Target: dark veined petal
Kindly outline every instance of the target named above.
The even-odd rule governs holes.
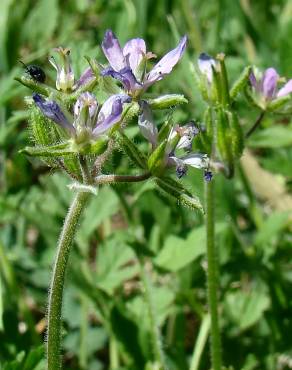
[[[253,88],[258,91],[259,87],[259,85],[254,73],[253,70],[251,72],[250,71],[249,80]]]
[[[183,54],[186,47],[187,40],[187,36],[183,36],[180,41],[177,47],[166,54],[153,68],[149,73],[148,75],[145,83],[145,87],[149,86],[155,82],[161,80],[164,76],[169,74],[181,58]]]
[[[91,93],[87,92],[85,92],[81,94],[77,100],[74,106],[74,114],[75,118],[79,116],[81,112],[81,111],[84,107],[88,107],[89,114],[90,118],[94,117],[97,109],[98,107],[98,103],[95,96]]]
[[[39,94],[34,93],[32,97],[35,103],[45,116],[53,121],[57,124],[61,126],[72,134],[76,133],[74,128],[70,123],[62,111],[60,107],[55,101],[47,100],[43,99]]]
[[[140,105],[142,110],[142,112],[139,116],[138,121],[139,128],[141,133],[151,144],[155,146],[157,144],[158,130],[155,124],[154,124],[152,112],[150,107],[145,101],[141,101]]]
[[[125,58],[127,64],[131,69],[134,74],[136,70],[143,58],[146,54],[146,47],[144,39],[136,38],[128,41],[125,45],[123,49],[123,54]]]
[[[292,79],[291,79],[278,91],[277,96],[278,97],[282,97],[287,95],[291,93],[292,91]]]
[[[89,66],[88,68],[84,70],[80,77],[76,82],[74,86],[74,90],[75,90],[80,87],[83,86],[88,83],[95,78],[94,74],[91,68]]]
[[[113,30],[107,30],[105,34],[104,38],[102,42],[102,49],[107,59],[111,66],[115,71],[119,71],[120,70],[126,66],[125,60],[121,47],[117,38],[113,32],[111,31]]]
[[[116,79],[122,83],[125,89],[125,90],[133,92],[142,88],[142,86],[136,79],[130,67],[126,67],[124,68],[118,72],[117,72],[111,68],[107,68],[100,73],[104,76],[110,76]]]
[[[277,83],[279,78],[279,76],[277,72],[274,68],[268,68],[264,73],[262,78],[261,85],[261,91],[264,96],[269,99],[273,98],[275,96],[277,87]]]
[[[93,131],[93,135],[99,135],[105,132],[109,129],[121,119],[123,108],[123,104],[132,100],[129,96],[122,94],[116,94],[107,99],[104,103],[98,115],[97,123]]]

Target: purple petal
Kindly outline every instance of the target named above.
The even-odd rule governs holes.
[[[92,94],[88,92],[83,92],[79,97],[76,102],[74,106],[74,115],[76,119],[80,114],[82,109],[86,107],[88,107],[89,114],[90,118],[94,117],[96,113],[96,111],[98,107],[98,103],[95,96]]]
[[[292,91],[292,79],[291,79],[278,91],[277,96],[278,97],[282,97],[287,95],[291,93]]]
[[[74,86],[74,90],[82,86],[83,86],[88,83],[95,78],[94,74],[91,68],[89,66],[82,74],[75,84]]]
[[[279,76],[277,72],[274,68],[268,68],[264,73],[261,83],[261,91],[264,96],[265,97],[269,99],[273,98],[275,95],[277,87],[277,83]]]
[[[60,106],[54,101],[46,100],[42,98],[39,94],[34,93],[32,97],[35,103],[45,116],[72,133],[72,134],[76,133],[74,128],[69,122],[64,114],[61,110]]]
[[[116,79],[122,83],[125,89],[125,90],[133,92],[142,88],[142,86],[136,79],[130,67],[126,67],[124,68],[118,72],[111,68],[108,68],[102,71],[101,74],[103,76],[110,76]]]
[[[157,141],[158,134],[158,130],[156,126],[153,121],[152,111],[151,110],[149,105],[144,101],[143,100],[140,104],[142,109],[142,113],[139,115],[138,122],[139,127],[140,131],[145,138],[154,146],[156,145]]]
[[[123,49],[123,54],[128,65],[134,73],[138,67],[146,53],[146,47],[145,42],[143,39],[137,38],[136,39],[132,39],[128,41],[125,45]]]
[[[251,71],[249,76],[249,80],[252,86],[255,90],[258,90],[259,86],[258,87],[258,82],[253,71]]]
[[[166,54],[153,68],[148,75],[147,78],[145,85],[147,87],[154,83],[155,82],[161,80],[165,75],[169,74],[181,58],[186,47],[187,37],[185,36],[183,37],[182,37],[177,47]]]
[[[199,55],[198,62],[198,66],[201,73],[206,76],[209,83],[211,83],[213,78],[213,71],[212,67],[214,68],[216,67],[216,63],[215,59],[214,59],[207,54],[206,53],[202,53]]]
[[[213,177],[213,173],[210,171],[206,170],[204,173],[204,179],[206,182],[210,182],[211,181]]]
[[[116,94],[107,99],[104,103],[98,115],[97,123],[93,131],[93,135],[99,135],[105,132],[115,124],[120,121],[123,109],[123,103],[129,102],[132,100],[129,96],[122,94]]]
[[[110,30],[107,30],[104,37],[102,44],[102,49],[107,59],[111,66],[115,71],[119,71],[120,70],[126,66],[125,60],[121,47],[117,38],[114,33]]]

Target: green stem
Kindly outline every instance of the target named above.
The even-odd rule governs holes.
[[[198,335],[194,348],[194,349],[191,361],[190,370],[198,370],[199,368],[201,359],[204,349],[206,343],[208,338],[210,327],[210,317],[209,315],[205,315],[202,321]]]
[[[245,136],[247,138],[249,138],[257,128],[258,128],[262,121],[265,115],[265,111],[262,111],[257,119],[253,125],[248,131]]]
[[[104,184],[119,183],[138,182],[144,181],[150,178],[151,177],[151,173],[150,172],[146,172],[140,175],[100,175],[95,178],[95,183],[99,185]]]
[[[119,361],[118,344],[114,336],[111,336],[109,344],[110,360],[110,370],[115,370],[119,368],[120,366]]]
[[[214,206],[214,180],[205,183],[206,197],[206,230],[207,252],[207,261],[208,265],[207,270],[207,279],[208,301],[209,310],[211,318],[211,354],[212,370],[221,370],[221,366],[222,362],[221,357],[221,341],[219,328],[218,311],[218,300],[217,296],[218,286],[218,264],[217,255],[215,247],[215,229]]]
[[[147,305],[150,322],[150,333],[152,341],[153,351],[154,356],[155,360],[163,370],[167,369],[165,362],[165,357],[163,352],[160,331],[156,315],[151,292],[151,284],[150,279],[146,270],[144,260],[143,262],[143,258],[140,262],[141,274],[142,281],[144,289],[144,296],[146,305]]]
[[[61,334],[61,316],[63,292],[66,268],[70,251],[70,250],[80,216],[89,196],[89,193],[80,193],[82,192],[76,194],[65,220],[59,239],[50,288],[49,293],[47,320],[48,321],[46,349],[47,353],[47,370],[57,370],[61,369],[61,358],[60,354]]]

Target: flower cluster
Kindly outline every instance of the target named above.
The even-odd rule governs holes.
[[[53,50],[58,54],[58,59],[52,56],[48,59],[57,72],[56,83],[56,93],[51,93],[46,97],[38,93],[33,94],[33,101],[45,117],[52,121],[62,128],[66,137],[78,145],[97,140],[101,136],[107,138],[111,137],[113,127],[121,128],[126,107],[137,105],[138,123],[141,133],[151,144],[151,149],[148,155],[156,158],[159,163],[159,175],[149,164],[148,168],[155,176],[162,175],[172,168],[176,169],[177,178],[180,178],[186,174],[188,166],[203,169],[207,181],[211,180],[210,164],[208,156],[204,154],[192,152],[192,144],[194,139],[199,133],[199,129],[193,122],[185,125],[169,124],[167,137],[161,140],[159,131],[153,120],[152,109],[147,101],[142,99],[142,96],[149,87],[162,79],[171,72],[183,55],[186,47],[187,37],[182,37],[177,46],[163,57],[148,71],[149,60],[156,58],[154,53],[147,51],[145,41],[138,38],[130,39],[122,49],[116,35],[109,29],[105,34],[102,44],[102,50],[110,65],[101,68],[99,78],[110,77],[122,84],[122,93],[111,95],[101,105],[97,100],[94,92],[94,88],[84,91],[84,87],[92,85],[88,84],[95,81],[96,77],[91,66],[85,70],[76,82],[70,59],[70,49],[60,47]],[[173,105],[177,101],[171,96],[162,97],[164,108],[167,101]],[[64,96],[71,98],[64,101]],[[157,156],[157,149],[161,153]],[[161,96],[159,100],[161,105]]]
[[[175,48],[169,51],[156,63],[151,62],[157,56],[147,49],[144,39],[136,38],[129,40],[122,48],[118,39],[111,30],[106,30],[101,46],[109,65],[103,65],[93,60],[88,60],[90,66],[84,70],[79,79],[75,77],[70,58],[70,49],[61,47],[54,49],[56,57],[52,56],[48,59],[57,72],[55,89],[45,86],[43,79],[35,81],[43,86],[32,96],[35,106],[41,111],[43,116],[57,124],[63,130],[63,134],[50,144],[50,155],[89,154],[96,156],[102,154],[95,143],[109,140],[120,145],[131,159],[136,156],[136,163],[140,168],[147,169],[151,175],[157,178],[165,176],[174,169],[178,178],[184,177],[189,167],[203,170],[205,181],[212,180],[212,170],[222,170],[227,177],[233,176],[234,163],[242,154],[244,137],[233,102],[240,91],[244,91],[247,97],[263,111],[276,111],[283,107],[288,108],[289,95],[292,91],[292,79],[279,89],[277,85],[283,81],[274,68],[268,68],[263,74],[248,66],[230,90],[223,53],[219,54],[214,58],[205,53],[200,53],[195,69],[199,88],[207,106],[204,116],[203,125],[199,126],[192,121],[186,124],[171,123],[168,119],[159,129],[153,118],[153,109],[166,109],[187,101],[183,95],[173,94],[165,95],[150,99],[145,98],[147,89],[170,73],[183,56],[187,42],[187,37],[183,36]],[[150,143],[147,155],[139,153],[139,148],[123,134],[123,129],[136,116],[141,135]],[[95,94],[100,89],[106,90],[106,86],[112,86],[106,92],[111,94],[102,104],[97,99]],[[198,144],[200,152],[193,152],[194,139]],[[258,123],[247,132],[247,138],[257,127]],[[46,153],[42,150],[30,150],[29,153]],[[126,141],[123,145],[118,134]],[[115,83],[119,85],[112,88]]]

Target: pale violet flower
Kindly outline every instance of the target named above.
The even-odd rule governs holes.
[[[257,96],[260,100],[260,105],[264,110],[270,102],[278,98],[284,97],[292,92],[292,79],[289,80],[282,88],[278,89],[278,84],[280,77],[277,72],[274,68],[269,68],[264,71],[264,73],[258,78],[259,73],[255,74],[254,70],[251,72],[249,77],[252,88]]]
[[[57,90],[65,91],[73,91],[82,86],[88,83],[94,79],[94,74],[89,66],[82,74],[79,79],[75,83],[75,78],[70,59],[70,49],[66,48],[58,47],[59,48],[52,49],[59,54],[60,62],[59,64],[52,55],[49,59],[49,61],[56,70],[57,71],[56,86]]]
[[[205,179],[209,181],[206,177],[206,172],[211,172],[208,171],[209,167],[209,159],[207,154],[197,153],[191,152],[192,148],[192,142],[195,137],[199,132],[198,128],[192,122],[183,126],[177,126],[172,129],[170,133],[168,141],[169,145],[167,149],[168,159],[168,166],[176,166],[176,173],[178,178],[185,176],[187,172],[188,166],[199,169],[203,169],[205,174]],[[173,148],[171,145],[173,138],[177,135],[179,135],[180,139],[177,144]],[[177,156],[176,151],[180,149],[184,149],[188,153],[185,155]]]
[[[129,102],[129,97],[121,94],[117,94],[112,96],[106,100],[98,112],[98,104],[94,95],[86,92],[81,94],[74,106],[74,118],[71,122],[63,112],[58,104],[52,100],[45,100],[40,94],[33,94],[33,99],[35,103],[45,116],[64,128],[71,136],[76,137],[82,132],[86,131],[92,138],[105,134],[110,128],[121,120],[124,103]]]
[[[172,128],[168,136],[165,152],[165,167],[175,167],[177,176],[179,179],[186,174],[188,166],[204,170],[204,176],[206,181],[210,181],[212,177],[212,174],[209,170],[209,157],[205,154],[191,152],[193,139],[200,131],[193,121],[183,126],[178,125]],[[142,108],[142,112],[139,117],[138,122],[141,134],[152,144],[153,151],[159,144],[158,141],[158,131],[153,119],[152,113],[150,108],[146,102],[141,102]],[[183,149],[188,154],[179,156],[175,152],[180,149]]]
[[[146,51],[146,45],[144,40],[139,38],[129,40],[122,49],[117,38],[111,30],[107,30],[102,43],[102,49],[110,65],[110,66],[102,71],[102,76],[111,76],[120,81],[128,94],[135,97],[138,96],[149,87],[156,82],[159,81],[169,74],[181,58],[184,52],[186,46],[187,38],[186,36],[182,37],[177,47],[169,52],[157,63],[153,67],[150,72],[146,73],[146,63],[148,59],[155,57],[153,53]]]
[[[211,84],[213,80],[213,69],[216,69],[218,64],[216,60],[207,54],[206,53],[202,53],[199,55],[198,62],[197,60],[199,70],[201,74],[205,76],[209,84]]]
[[[70,50],[71,49],[67,48],[58,47],[53,50],[59,54],[61,63],[59,64],[58,64],[53,56],[49,57],[49,61],[56,70],[57,71],[56,86],[57,90],[68,91],[68,90],[72,90],[74,83],[74,75],[71,64],[70,59]]]

